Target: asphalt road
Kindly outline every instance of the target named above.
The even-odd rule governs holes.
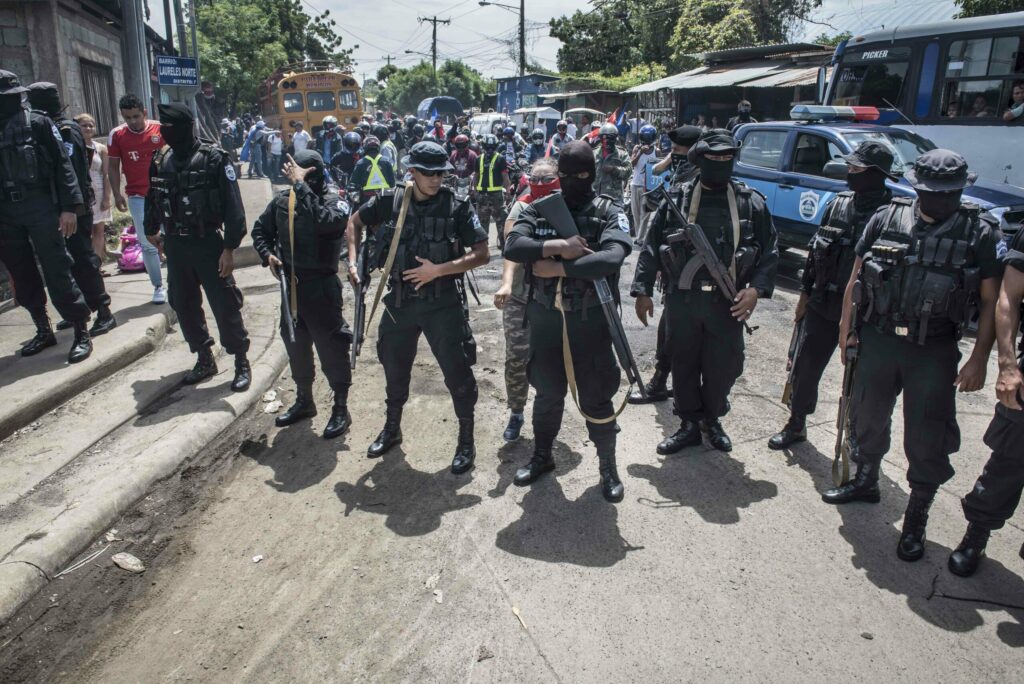
[[[422,343],[404,423],[405,443],[380,460],[367,460],[365,450],[384,420],[382,374],[368,339],[350,403],[356,425],[345,439],[328,443],[318,437],[327,418],[329,391],[318,379],[320,417],[280,431],[260,410],[247,415],[197,462],[158,489],[122,520],[107,555],[58,581],[28,605],[20,634],[2,633],[5,681],[415,681],[1011,681],[1019,678],[1024,642],[1024,566],[1020,514],[991,540],[988,558],[973,580],[958,579],[945,570],[946,559],[965,529],[958,498],[968,491],[988,454],[980,442],[993,407],[994,362],[985,391],[958,397],[963,442],[954,479],[941,490],[933,511],[925,560],[901,563],[894,552],[906,496],[899,416],[894,420],[894,449],[884,464],[882,504],[829,507],[818,496],[828,486],[839,370],[830,367],[807,443],[780,454],[763,446],[787,417],[779,402],[793,306],[791,258],[775,297],[757,308],[745,366],[724,423],[736,446],[731,455],[696,447],[670,457],[656,456],[654,446],[678,426],[669,404],[629,408],[621,417],[620,464],[627,498],[615,507],[600,497],[595,454],[576,410],[568,407],[556,450],[557,472],[526,490],[511,485],[512,475],[532,450],[530,432],[513,445],[500,441],[505,419],[500,316],[487,297],[472,313],[480,351],[476,470],[458,478],[447,473],[457,431],[448,395],[427,347]],[[650,373],[655,329],[643,329],[628,308],[623,315],[643,373]],[[145,573],[133,576],[109,564],[109,553],[126,549],[148,565]],[[495,290],[501,261],[495,259],[476,276],[484,294]],[[286,373],[278,383],[287,404],[293,390]]]

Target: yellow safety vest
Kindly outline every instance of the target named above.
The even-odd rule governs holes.
[[[365,156],[365,159],[369,160],[371,167],[367,180],[363,187],[363,191],[383,190],[391,187],[387,181],[379,166],[378,162],[380,155],[376,157]]]
[[[479,159],[479,166],[478,181],[476,187],[477,191],[485,191],[490,192],[502,190],[503,186],[499,184],[495,184],[494,172],[496,163],[501,155],[494,153],[488,169],[488,183],[486,188],[484,188],[484,161],[485,155],[481,155]],[[501,183],[499,178],[498,183]]]

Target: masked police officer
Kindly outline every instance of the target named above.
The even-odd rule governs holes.
[[[671,144],[671,153],[652,168],[654,174],[670,173],[670,195],[677,196],[683,184],[693,179],[699,171],[698,167],[689,161],[687,154],[691,146],[695,145],[702,133],[701,128],[686,125],[676,128],[668,133]],[[644,395],[637,388],[631,391],[628,401],[632,404],[652,403],[666,400],[673,393],[667,385],[671,372],[671,351],[666,343],[667,333],[667,318],[663,309],[658,326],[656,339],[655,368],[650,380],[646,383]],[[636,280],[646,282],[648,274],[640,274],[641,270],[652,269],[651,277],[656,279],[659,265],[656,261],[646,261],[637,263],[638,273]],[[661,281],[663,297],[667,294],[666,281]],[[653,212],[658,210],[656,206],[648,210],[652,212],[647,221],[653,221]],[[647,233],[643,232],[641,236],[641,245],[646,241]],[[638,290],[633,296],[644,293]]]
[[[456,475],[472,469],[476,453],[474,442],[474,411],[479,391],[471,368],[476,359],[476,347],[464,308],[463,273],[488,262],[487,237],[468,201],[459,199],[443,182],[443,175],[452,168],[442,145],[426,140],[415,144],[402,162],[414,178],[411,186],[397,188],[394,194],[374,196],[350,218],[348,239],[349,277],[354,287],[359,283],[355,267],[363,227],[375,228],[377,244],[384,250],[377,262],[384,268],[389,258],[394,262],[387,277],[390,290],[384,298],[385,310],[378,328],[377,352],[385,371],[387,413],[384,427],[368,450],[368,457],[379,457],[403,440],[401,425],[402,412],[409,395],[409,386],[420,333],[425,335],[444,376],[459,423],[459,437],[450,470]],[[395,230],[402,229],[394,256],[388,254]],[[404,203],[408,207],[404,225],[396,225]]]
[[[511,261],[527,264],[532,283],[527,315],[530,329],[528,379],[536,391],[533,414],[535,449],[530,462],[515,473],[514,483],[524,487],[555,467],[551,449],[561,425],[568,382],[563,356],[563,315],[567,330],[580,406],[597,451],[602,494],[609,502],[621,502],[625,491],[616,469],[616,424],[612,400],[619,384],[620,376],[607,323],[593,284],[594,279],[607,278],[613,292],[617,292],[618,271],[631,250],[627,219],[613,199],[594,194],[595,157],[588,143],[576,140],[563,146],[557,163],[561,193],[580,234],[572,239],[559,239],[553,227],[542,218],[533,204],[523,208],[506,241],[505,257]]]
[[[820,380],[839,342],[839,324],[842,313],[842,299],[856,258],[854,248],[868,221],[880,207],[886,206],[892,199],[892,193],[886,186],[894,159],[889,147],[884,142],[863,141],[854,152],[844,158],[849,168],[847,183],[850,190],[841,192],[825,211],[820,228],[811,241],[809,255],[802,275],[802,291],[795,311],[795,321],[802,329],[803,342],[794,361],[792,393],[790,400],[791,415],[783,429],[768,440],[769,449],[779,450],[806,439],[806,417],[815,411]]]
[[[74,340],[68,356],[68,363],[80,362],[91,354],[92,345],[88,329],[90,310],[71,273],[72,260],[67,251],[64,238],[74,234],[78,226],[76,213],[84,210],[84,198],[59,131],[48,117],[38,112],[30,112],[22,106],[22,94],[27,91],[12,72],[0,70],[0,256],[12,277],[19,303],[29,311],[36,327],[36,335],[22,349],[22,356],[31,356],[57,343],[46,312],[46,298],[41,288],[28,286],[20,289],[19,283],[38,283],[38,274],[33,274],[38,257],[49,294],[59,314],[74,327]]]
[[[253,227],[253,244],[265,266],[269,266],[276,277],[287,279],[291,311],[282,310],[280,330],[289,356],[291,372],[297,388],[295,404],[275,419],[276,426],[283,427],[317,415],[312,389],[315,374],[313,352],[315,344],[323,371],[334,394],[332,413],[323,433],[325,439],[335,438],[347,432],[352,421],[346,404],[352,377],[348,357],[352,334],[342,314],[342,285],[337,275],[350,206],[327,187],[324,161],[316,151],[304,150],[287,160],[283,170],[292,187],[279,192],[268,205]],[[295,192],[295,216],[289,221],[289,196]]]
[[[74,234],[65,239],[66,247],[73,260],[71,272],[91,310],[98,315],[89,332],[92,337],[103,334],[116,327],[116,321],[109,308],[110,298],[106,290],[100,269],[101,263],[92,246],[92,234],[93,226],[92,207],[94,198],[89,169],[89,154],[78,123],[66,118],[56,85],[48,82],[37,82],[28,86],[28,100],[34,110],[51,118],[60,133],[73,167],[85,202],[84,209],[77,217],[77,228]],[[34,286],[41,290],[42,284],[37,270],[32,269],[36,282]],[[67,329],[72,327],[71,321],[58,322],[57,329]],[[23,286],[19,283],[15,283],[20,290]]]
[[[145,235],[163,243],[167,259],[170,304],[176,313],[185,339],[198,358],[196,365],[184,378],[184,384],[195,384],[219,372],[211,349],[214,343],[209,333],[202,307],[202,296],[204,292],[216,320],[222,346],[226,352],[235,356],[235,371],[231,391],[245,391],[251,383],[251,371],[247,356],[249,341],[241,316],[243,297],[233,278],[233,254],[246,232],[245,216],[238,187],[235,168],[225,150],[196,139],[193,130],[194,120],[191,110],[182,103],[159,105],[161,134],[168,147],[154,157],[150,172],[152,182],[145,206]]]
[[[631,292],[636,298],[636,313],[644,325],[653,313],[653,289],[659,264],[666,287],[667,345],[671,350],[675,406],[682,427],[656,447],[659,454],[670,454],[701,443],[703,431],[713,449],[731,452],[732,445],[719,420],[727,411],[729,392],[742,371],[744,360],[743,327],[760,299],[772,296],[778,261],[776,233],[762,195],[731,179],[738,142],[724,130],[716,129],[705,134],[688,152],[690,162],[700,168],[697,177],[683,185],[674,201],[685,218],[703,231],[720,261],[733,272],[737,290],[736,300],[729,302],[693,250],[665,204],[658,208],[639,259]]]
[[[955,413],[955,393],[980,390],[984,383],[988,356],[994,340],[994,312],[1001,269],[996,256],[997,227],[977,206],[961,202],[962,190],[975,180],[962,156],[948,150],[938,149],[921,154],[905,177],[919,194],[916,200],[897,198],[870,219],[857,246],[853,274],[846,289],[840,335],[843,362],[847,345],[860,345],[851,407],[850,436],[857,473],[851,482],[823,493],[823,501],[837,505],[854,501],[879,502],[880,494],[877,483],[882,459],[889,449],[892,412],[899,393],[904,392],[904,449],[909,465],[907,475],[911,490],[896,554],[905,562],[922,558],[928,512],[937,489],[954,475],[949,456],[960,448],[960,435]],[[981,300],[977,339],[970,359],[957,371],[960,355],[957,342]],[[851,328],[850,316],[855,290],[860,290],[861,327],[858,333]]]

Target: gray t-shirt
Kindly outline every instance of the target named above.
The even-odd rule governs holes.
[[[521,264],[516,264],[513,276],[512,288],[510,297],[523,304],[527,302],[528,293],[525,281],[525,267]],[[524,202],[520,201],[516,201],[509,212],[506,223],[514,223],[523,209],[528,205]]]

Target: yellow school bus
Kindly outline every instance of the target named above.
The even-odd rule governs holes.
[[[288,140],[296,123],[302,123],[306,131],[314,136],[322,127],[323,118],[334,115],[342,128],[351,129],[360,121],[363,114],[363,103],[360,87],[353,74],[338,69],[329,63],[321,62],[305,62],[280,68],[262,84],[259,90],[261,112],[269,127],[282,130]]]

